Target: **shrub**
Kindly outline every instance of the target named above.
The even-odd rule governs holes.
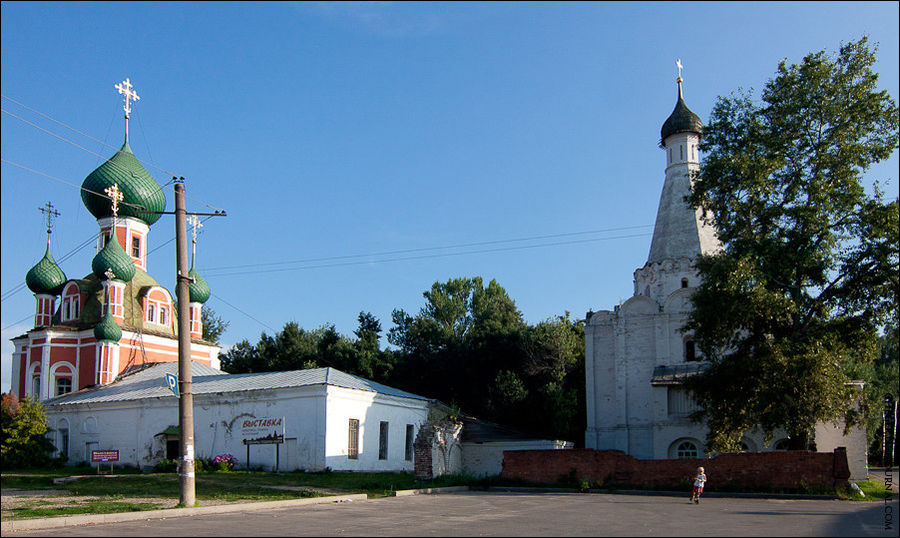
[[[154,466],[154,472],[161,473],[166,473],[175,472],[177,469],[177,461],[170,459],[163,459]]]

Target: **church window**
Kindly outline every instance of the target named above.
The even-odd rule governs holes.
[[[671,163],[672,161],[672,151],[671,147],[669,148],[668,149],[668,162]]]
[[[32,379],[31,392],[31,396],[35,398],[39,398],[40,392],[40,378],[39,374],[33,376]]]
[[[154,304],[150,303],[152,304],[148,304],[147,311],[147,321],[153,323],[155,323],[155,308]]]
[[[683,145],[679,145],[680,160],[684,160],[684,149]]]
[[[141,242],[139,237],[132,237],[132,257],[140,258],[141,252]]]
[[[684,342],[684,360],[687,362],[695,361],[699,360],[697,356],[696,349],[696,345],[693,339],[689,339]]]
[[[678,459],[697,458],[699,453],[697,445],[691,441],[684,441],[679,444],[677,448],[676,453]]]
[[[689,282],[687,278],[683,278],[681,281],[681,287],[683,288],[687,288],[689,284]]]
[[[774,445],[774,450],[788,450],[789,448],[789,440],[786,438],[785,438],[778,440]]]
[[[163,325],[167,325],[168,317],[168,311],[166,307],[162,306],[161,306],[159,310],[159,324]]]
[[[359,449],[359,419],[349,419],[348,446],[348,459],[358,459]]]
[[[388,445],[389,423],[385,421],[380,421],[379,440],[379,460],[384,460],[388,458]]]
[[[58,452],[61,457],[68,457],[69,447],[69,428],[68,421],[62,418],[59,422],[57,430],[57,446]]]
[[[56,385],[55,396],[60,396],[72,392],[72,379],[69,377],[56,377]]]
[[[669,387],[667,396],[668,414],[671,417],[684,417],[699,409],[697,403],[689,392],[679,387]]]
[[[414,454],[414,425],[410,424],[406,424],[406,429],[405,457],[405,461],[412,461]]]

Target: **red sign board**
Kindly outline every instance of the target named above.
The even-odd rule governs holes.
[[[91,450],[91,462],[115,462],[119,461],[119,450]]]

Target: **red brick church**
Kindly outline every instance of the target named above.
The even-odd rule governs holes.
[[[122,147],[110,158],[87,176],[81,186],[81,201],[98,222],[97,251],[88,274],[81,278],[68,278],[55,262],[50,251],[51,217],[56,214],[48,203],[47,247],[43,257],[27,273],[24,280],[36,299],[34,328],[12,340],[14,346],[11,391],[20,397],[29,396],[43,400],[88,387],[110,383],[126,370],[150,363],[178,362],[177,315],[173,295],[147,272],[150,228],[161,216],[167,203],[163,190],[133,154],[128,141],[128,120],[132,102],[139,99],[128,79],[115,87],[125,96],[125,138]],[[190,324],[192,361],[219,368],[219,347],[202,339],[201,308],[210,295],[209,286],[195,270],[192,256],[190,273]]]

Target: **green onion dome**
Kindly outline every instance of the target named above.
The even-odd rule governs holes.
[[[188,275],[194,279],[193,282],[189,283],[189,297],[191,303],[205,303],[208,299],[210,295],[210,289],[208,284],[199,274],[192,265]]]
[[[59,295],[67,280],[65,275],[55,262],[51,254],[49,243],[43,257],[39,262],[28,271],[25,278],[28,288],[33,292],[37,294]]]
[[[92,272],[99,280],[105,280],[108,278],[106,274],[108,270],[113,272],[114,278],[126,282],[130,281],[134,277],[136,270],[134,262],[125,252],[115,238],[110,238],[104,248],[99,251],[92,261]]]
[[[682,132],[690,132],[698,134],[702,134],[702,122],[700,118],[688,108],[683,99],[681,92],[681,86],[679,83],[679,93],[677,102],[673,111],[664,123],[661,129],[661,145],[665,145],[665,139],[674,134]]]
[[[115,322],[111,314],[111,311],[108,307],[103,318],[93,329],[93,334],[98,341],[118,342],[122,336],[122,330]]]
[[[95,218],[99,219],[112,216],[110,200],[103,195],[105,189],[117,184],[124,197],[119,205],[118,216],[136,218],[150,226],[160,218],[160,212],[164,211],[166,203],[165,196],[159,185],[134,156],[126,139],[121,149],[109,159],[88,175],[82,184],[81,194],[83,203]],[[140,208],[135,206],[142,206],[145,210],[157,213],[139,213]]]

